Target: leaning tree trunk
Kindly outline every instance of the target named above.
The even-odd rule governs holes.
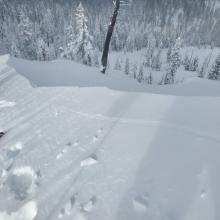
[[[107,66],[108,58],[109,49],[112,36],[116,22],[118,14],[120,7],[120,1],[122,0],[115,0],[115,3],[113,15],[111,18],[110,24],[109,24],[107,33],[106,38],[104,45],[104,47],[101,61],[102,65],[102,70],[100,71],[104,74],[105,74]]]

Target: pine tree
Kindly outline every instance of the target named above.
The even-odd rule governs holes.
[[[18,47],[17,46],[17,42],[14,40],[13,39],[11,46],[10,50],[11,48],[10,54],[11,56],[16,57],[20,57],[21,55]]]
[[[83,64],[90,65],[92,64],[92,52],[93,48],[92,43],[92,36],[89,34],[87,24],[88,20],[86,16],[85,15],[85,11],[83,7],[82,3],[80,3],[76,10],[76,29],[75,34],[73,30],[74,26],[74,21],[72,17],[70,25],[67,30],[67,46],[65,51],[64,54],[65,57],[72,60],[76,60],[82,62]]]
[[[180,50],[181,44],[181,40],[182,39],[178,38],[177,39],[174,46],[171,50],[170,61],[171,64],[172,62],[172,65],[175,65],[177,69],[180,66],[181,62]]]
[[[20,52],[22,57],[28,59],[35,59],[36,57],[36,52],[33,38],[34,38],[33,34],[33,30],[32,25],[28,17],[24,13],[23,11],[20,11],[19,16],[20,24],[19,22],[18,29],[18,48]]]
[[[220,80],[220,55],[219,55],[216,60],[215,63],[212,68],[208,76],[209,79],[214,80]]]
[[[124,69],[124,73],[127,75],[131,74],[130,73],[130,62],[128,58],[126,58]]]
[[[41,36],[46,44],[47,44],[48,48],[51,46],[49,45],[54,43],[54,39],[55,33],[54,26],[55,26],[53,17],[52,13],[50,9],[47,9],[45,14],[42,20],[41,27]]]
[[[192,59],[190,65],[190,71],[195,72],[198,68],[199,64],[199,60],[198,57],[196,57]]]
[[[183,64],[185,71],[189,71],[190,69],[190,60],[188,56],[189,55],[185,55],[185,57],[183,63]]]
[[[207,72],[207,69],[209,65],[210,59],[210,57],[207,57],[204,61],[200,70],[199,69],[198,77],[203,78],[204,78]]]
[[[161,69],[162,64],[161,59],[161,50],[159,49],[156,55],[155,57],[154,55],[152,62],[152,66],[151,66],[153,70],[160,71]]]
[[[70,22],[69,26],[65,27],[65,44],[66,44],[65,48],[60,49],[61,56],[67,59],[74,60],[75,56],[74,52],[75,48],[74,49],[75,34],[74,30],[75,26],[73,15],[70,20]]]
[[[152,84],[153,83],[153,79],[152,72],[150,72],[148,76],[146,78],[146,83],[148,84]]]
[[[46,61],[49,60],[49,50],[48,46],[42,38],[39,38],[37,42],[37,56],[38,60],[42,61]]]
[[[156,46],[156,42],[155,38],[151,33],[148,38],[147,45],[147,50],[145,54],[145,60],[144,65],[148,67],[152,67],[152,65],[154,53]]]
[[[168,67],[167,73],[165,77],[164,82],[165,85],[170,84],[174,84],[174,80],[176,71],[176,68],[173,66],[169,66],[169,69]]]
[[[198,77],[200,78],[204,78],[206,73],[206,65],[204,62],[201,68],[198,73]]]
[[[176,41],[175,45],[174,46],[171,51],[169,65],[166,76],[165,76],[164,80],[164,84],[174,84],[175,73],[176,73],[178,68],[179,68],[181,63],[180,52],[180,39],[179,37]]]
[[[55,59],[57,55],[56,54],[54,43],[50,43],[49,47],[48,48],[48,60],[54,60]]]
[[[171,58],[172,48],[170,46],[167,52],[167,63],[170,63]]]
[[[142,64],[139,69],[137,77],[137,80],[140,84],[144,79],[144,65]]]
[[[198,57],[193,57],[192,55],[190,59],[188,55],[185,55],[185,57],[183,63],[183,64],[185,71],[190,71],[194,72],[198,69],[199,61]]]

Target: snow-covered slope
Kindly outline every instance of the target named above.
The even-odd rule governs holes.
[[[71,62],[63,61],[56,61],[48,63],[33,62],[11,59],[7,56],[1,56],[0,61],[0,130],[7,132],[0,140],[1,187],[0,192],[0,220],[55,220],[59,219],[68,220],[144,220],[148,219],[155,220],[220,220],[220,192],[219,188],[220,182],[219,166],[220,142],[220,84],[216,82],[198,79],[194,78],[181,85],[162,87],[148,87],[140,85],[131,80],[112,72],[106,77],[101,75],[97,69],[88,68]],[[18,73],[27,77],[30,82]]]

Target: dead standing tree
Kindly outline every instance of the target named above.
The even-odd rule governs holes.
[[[101,71],[104,75],[105,74],[107,66],[108,58],[108,56],[110,44],[114,29],[117,19],[118,14],[119,12],[121,0],[115,0],[113,1],[114,5],[114,10],[113,14],[111,18],[110,24],[109,24],[107,33],[104,45],[104,47],[101,61],[102,67]]]

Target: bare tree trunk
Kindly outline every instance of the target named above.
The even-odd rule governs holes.
[[[111,21],[108,27],[108,29],[105,42],[101,61],[102,65],[102,70],[100,71],[104,74],[105,74],[107,66],[108,58],[109,49],[112,36],[116,22],[118,14],[120,7],[120,1],[122,0],[115,0],[115,3],[113,15],[111,18]]]

